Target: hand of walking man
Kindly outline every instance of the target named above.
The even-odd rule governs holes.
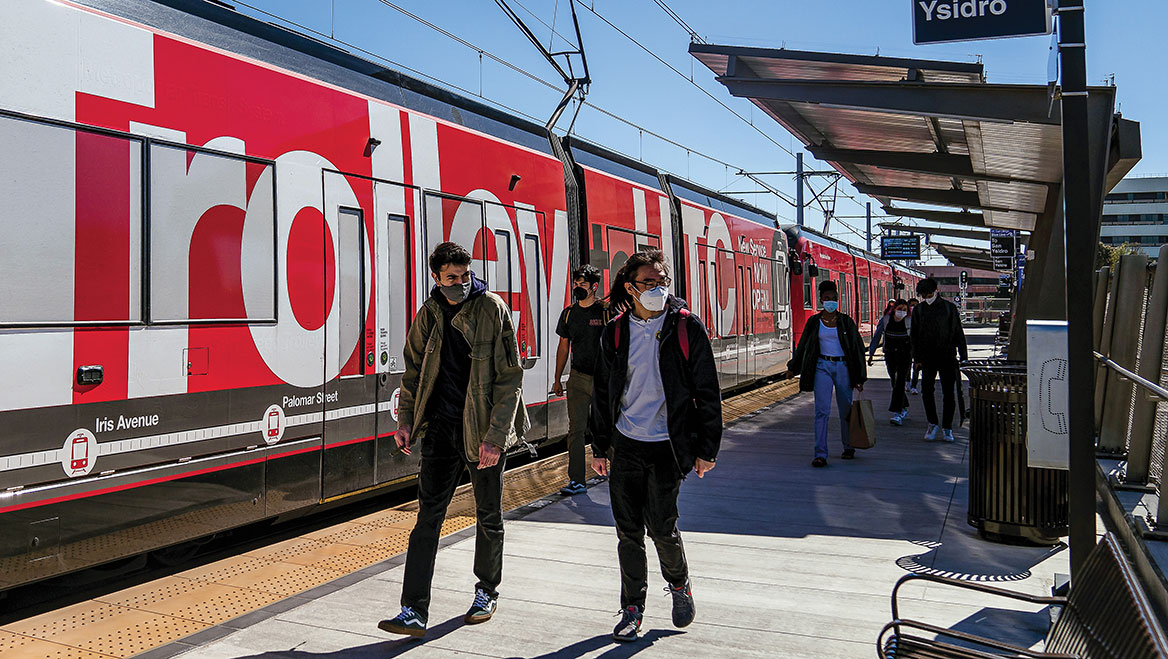
[[[864,391],[863,390],[863,385],[862,383],[855,385],[855,389],[860,392]]]
[[[593,457],[592,464],[593,469],[598,475],[608,477],[608,460],[603,457]]]
[[[707,461],[700,458],[695,458],[694,469],[699,478],[704,478],[705,473],[715,468],[715,462]]]
[[[868,366],[872,366],[873,364],[874,357],[870,356],[867,362]]]
[[[410,438],[411,430],[409,426],[400,426],[395,435],[395,442],[398,448],[404,455],[411,455],[410,442]]]
[[[487,469],[497,465],[501,456],[501,450],[493,444],[483,442],[480,447],[480,456],[478,469]]]
[[[560,397],[564,395],[564,390],[561,382],[558,378],[553,386],[553,392],[555,396]]]

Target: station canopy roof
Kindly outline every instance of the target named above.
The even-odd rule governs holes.
[[[955,266],[973,269],[988,270],[994,270],[992,257],[987,249],[944,243],[939,243],[934,241],[929,244],[937,250],[939,254]]]
[[[879,200],[888,214],[931,215],[934,221],[1032,231],[1038,217],[1056,202],[1062,175],[1060,103],[1053,102],[1046,86],[987,84],[982,64],[823,53],[693,43],[689,52],[712,71],[734,96],[748,98],[798,138],[815,158],[828,162],[860,191]],[[919,207],[893,208],[893,201],[911,203]],[[949,207],[946,211],[918,208],[922,205]]]

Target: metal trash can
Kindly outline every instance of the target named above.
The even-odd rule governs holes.
[[[976,360],[964,363],[962,371],[970,381],[971,400],[968,522],[985,538],[997,541],[1021,540],[1039,544],[1054,544],[1068,534],[1068,487],[1067,472],[1063,470],[1032,468],[1027,465],[1026,427],[1027,423],[1027,379],[1025,363],[996,360]]]

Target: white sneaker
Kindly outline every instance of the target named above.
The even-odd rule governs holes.
[[[913,395],[919,395],[919,391],[917,387],[912,387],[909,392]]]
[[[928,442],[936,441],[937,437],[938,427],[936,424],[929,424],[923,439]]]
[[[900,413],[895,413],[890,418],[890,424],[898,426],[902,425],[902,417]]]
[[[909,415],[909,411],[907,407],[900,412],[900,417],[902,422],[908,419]]]
[[[943,440],[949,443],[953,443],[955,440],[952,429],[944,429],[943,432]]]

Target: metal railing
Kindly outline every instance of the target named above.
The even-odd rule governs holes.
[[[1096,421],[1100,456],[1123,459],[1122,468],[1111,484],[1117,488],[1153,491],[1160,495],[1155,513],[1146,520],[1148,527],[1168,531],[1168,498],[1162,487],[1163,468],[1168,459],[1168,387],[1165,382],[1165,329],[1168,312],[1168,246],[1163,246],[1156,263],[1152,265],[1144,254],[1122,256],[1113,273],[1108,267],[1099,270],[1095,302],[1095,357],[1099,368],[1096,379]]]

